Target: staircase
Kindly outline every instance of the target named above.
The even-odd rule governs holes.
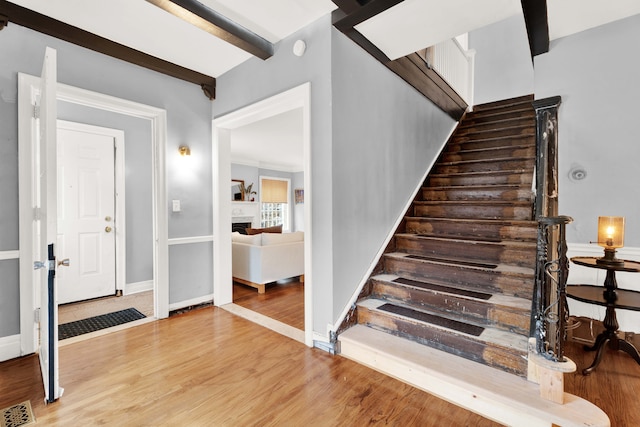
[[[535,113],[531,104],[533,97],[528,96],[477,106],[459,125],[431,172],[382,258],[379,271],[369,278],[368,295],[357,303],[357,323],[520,376],[527,376],[527,352],[536,256],[536,223],[533,219],[532,183],[535,161]]]

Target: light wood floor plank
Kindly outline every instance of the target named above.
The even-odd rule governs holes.
[[[379,424],[436,426],[449,425],[492,426],[496,424],[339,356],[334,356],[317,349],[310,348],[217,308],[205,308],[66,346],[60,349],[61,367],[60,383],[66,389],[63,397],[54,404],[44,406],[36,356],[0,363],[0,408],[30,399],[39,425],[112,425],[157,426],[172,425],[201,426],[274,425],[319,426]]]

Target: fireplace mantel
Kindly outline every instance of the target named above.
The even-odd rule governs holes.
[[[253,228],[259,228],[259,216],[258,203],[254,202],[232,201],[231,212],[231,223],[250,223]]]

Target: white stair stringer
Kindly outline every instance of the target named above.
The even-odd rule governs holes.
[[[506,425],[519,427],[560,425],[564,427],[576,426],[589,427],[610,427],[609,417],[593,403],[565,392],[563,406],[540,397],[539,385],[517,376],[484,365],[361,325],[355,325],[339,335],[341,355],[376,370],[487,418]]]

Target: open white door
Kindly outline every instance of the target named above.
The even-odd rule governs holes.
[[[39,355],[45,393],[45,402],[50,403],[58,399],[63,392],[59,386],[58,353],[58,310],[55,279],[56,263],[54,251],[54,243],[57,239],[57,188],[56,163],[56,50],[46,47],[41,80],[40,99],[36,104],[37,117],[39,118],[39,136],[36,149],[39,153],[36,169],[38,179],[36,195],[35,240],[34,244],[36,259],[34,263],[34,280],[40,290],[40,326]]]

